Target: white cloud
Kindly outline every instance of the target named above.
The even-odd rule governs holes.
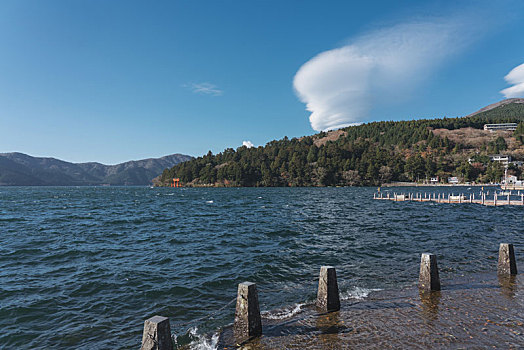
[[[400,100],[405,100],[422,81],[426,80],[443,61],[465,47],[473,40],[475,27],[470,25],[471,20],[455,19],[428,20],[401,24],[375,31],[359,37],[348,45],[321,53],[307,62],[299,69],[294,78],[294,88],[300,100],[306,104],[306,109],[311,112],[310,122],[313,129],[319,131],[339,128],[368,120],[370,111],[377,105],[387,106]]]
[[[507,98],[524,97],[524,64],[521,64],[510,71],[504,78],[506,82],[512,85],[514,85],[510,87],[499,91]]]
[[[200,83],[192,83],[188,85],[184,85],[193,91],[195,93],[209,95],[215,96],[219,96],[223,94],[223,91],[220,89],[215,85],[208,82],[204,82]]]
[[[248,147],[246,148],[250,148],[254,147],[254,145],[251,141],[244,141],[243,140],[242,145]]]

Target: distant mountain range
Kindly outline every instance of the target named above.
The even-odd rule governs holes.
[[[153,179],[161,174],[164,169],[169,168],[179,163],[192,159],[193,157],[180,154],[174,154],[159,158],[153,158],[126,162],[115,165],[106,165],[94,162],[84,163],[72,163],[52,158],[33,157],[22,153],[0,153],[0,186],[22,186],[26,185],[45,186],[75,186],[98,185],[146,185],[151,184]]]

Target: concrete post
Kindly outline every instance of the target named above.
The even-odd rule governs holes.
[[[262,325],[256,285],[255,283],[247,282],[243,282],[238,285],[236,308],[234,326],[234,335],[237,342],[241,343],[254,337],[260,336],[262,333]]]
[[[154,316],[145,321],[142,340],[141,350],[173,350],[169,320],[167,317],[159,316]]]
[[[497,271],[499,275],[517,275],[517,270],[516,261],[515,257],[513,244],[501,243],[499,248],[499,252],[498,267]]]
[[[329,266],[322,266],[320,270],[318,289],[316,304],[318,307],[324,311],[336,311],[340,310],[340,303],[338,286],[335,267]]]
[[[441,290],[436,255],[427,253],[423,253],[421,256],[420,270],[419,279],[419,289],[426,291],[437,291]]]
[[[441,193],[439,193],[438,196],[438,201],[436,202],[440,203],[441,195]]]
[[[508,194],[507,198],[508,202],[508,204],[509,206],[511,202],[510,201],[510,194]]]
[[[497,194],[495,191],[494,198],[494,206],[498,205],[497,204]]]

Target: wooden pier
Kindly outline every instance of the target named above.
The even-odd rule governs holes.
[[[524,193],[520,192],[516,194],[508,194],[500,195],[495,192],[492,194],[486,193],[482,193],[475,195],[474,193],[468,194],[436,193],[394,193],[388,192],[387,194],[381,193],[374,193],[374,199],[380,200],[403,201],[423,202],[452,203],[459,204],[466,203],[479,204],[489,206],[504,206],[509,205],[524,206]]]

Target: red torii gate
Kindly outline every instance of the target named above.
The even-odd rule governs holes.
[[[172,183],[171,187],[181,187],[180,182],[179,184],[180,180],[179,178],[173,178],[173,185]]]

